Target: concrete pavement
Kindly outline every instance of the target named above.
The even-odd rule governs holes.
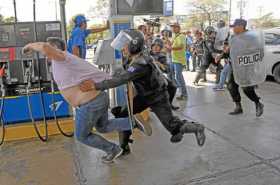
[[[179,117],[193,119],[206,125],[207,140],[204,147],[198,147],[193,135],[186,135],[182,143],[174,144],[169,143],[170,136],[152,113],[150,122],[153,128],[153,136],[146,137],[137,132],[133,133],[135,141],[132,147],[133,151],[131,155],[119,159],[113,164],[107,165],[102,163],[100,159],[102,152],[77,143],[71,139],[60,136],[53,137],[49,143],[43,144],[36,140],[10,143],[4,145],[0,150],[0,185],[74,185],[78,184],[85,185],[280,185],[280,85],[273,82],[266,82],[257,89],[258,94],[262,97],[265,107],[264,115],[260,118],[255,117],[255,106],[242,93],[242,102],[244,109],[244,114],[236,116],[227,115],[234,107],[227,91],[223,92],[216,92],[212,91],[213,84],[209,83],[203,84],[206,86],[195,87],[191,84],[195,73],[185,73],[190,99],[186,102],[175,102],[183,108],[176,112]],[[107,137],[117,141],[116,134],[111,134]],[[209,79],[213,81],[213,75]]]

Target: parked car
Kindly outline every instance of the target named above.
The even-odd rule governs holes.
[[[276,27],[278,28],[267,29],[269,30],[264,30],[265,42],[265,53],[264,60],[266,63],[266,72],[268,76],[273,76],[276,82],[280,83],[280,27]]]

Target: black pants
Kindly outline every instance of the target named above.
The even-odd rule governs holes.
[[[239,85],[235,83],[233,72],[231,72],[230,76],[229,74],[228,85],[228,89],[232,98],[234,102],[241,102],[241,98],[239,90]],[[254,86],[251,86],[247,87],[242,87],[243,91],[248,98],[252,101],[256,103],[258,103],[260,98],[258,96],[255,92],[255,88]]]
[[[151,108],[152,112],[154,112],[164,127],[169,131],[171,135],[173,135],[177,134],[180,130],[180,128],[183,124],[183,122],[174,116],[172,112],[170,103],[169,102],[169,98],[168,94],[165,90],[160,96],[163,97],[156,101],[152,103],[151,103],[141,96],[138,96],[134,97],[133,102],[133,114],[141,113],[143,111],[148,108]],[[128,111],[126,106],[124,107],[123,107],[118,111],[113,112],[115,108],[112,110],[113,114],[117,117],[128,117]]]
[[[199,80],[203,78],[205,81],[206,79],[206,70],[209,68],[210,64],[210,63],[206,65],[204,64],[205,65],[201,65],[200,69],[197,74],[195,78],[195,82],[197,82],[198,84]],[[220,75],[223,68],[223,66],[219,63],[213,63],[212,61],[212,63],[216,68],[216,72],[215,70],[216,76],[216,83],[219,83]]]

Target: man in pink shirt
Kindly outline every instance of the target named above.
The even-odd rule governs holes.
[[[75,136],[77,140],[84,144],[102,150],[108,154],[101,158],[103,162],[108,163],[113,162],[114,159],[121,155],[122,151],[121,147],[109,141],[97,134],[92,132],[92,128],[95,127],[98,132],[105,133],[115,131],[125,131],[132,130],[129,118],[108,119],[108,113],[109,99],[108,94],[104,91],[92,90],[85,92],[81,92],[79,85],[82,81],[89,80],[100,82],[111,78],[108,74],[101,71],[99,69],[80,58],[65,51],[65,42],[58,38],[49,38],[47,43],[41,42],[27,44],[23,49],[23,54],[31,54],[33,51],[40,52],[52,61],[53,75],[61,94],[70,105],[76,108],[75,125]],[[144,132],[146,128],[138,123],[137,127]]]

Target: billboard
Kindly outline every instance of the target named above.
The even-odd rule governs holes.
[[[163,0],[117,0],[117,15],[163,15]]]

